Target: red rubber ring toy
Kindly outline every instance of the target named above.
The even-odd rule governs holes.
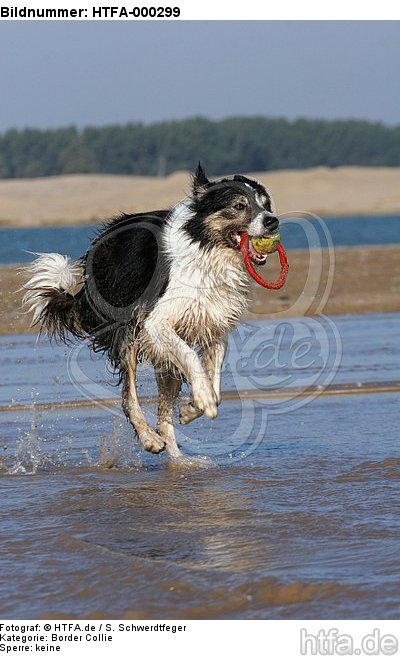
[[[282,245],[279,242],[277,249],[279,255],[281,270],[278,279],[274,282],[265,281],[255,270],[251,258],[249,250],[249,237],[247,233],[243,233],[240,242],[240,247],[244,263],[250,276],[260,285],[268,289],[277,290],[283,287],[285,283],[289,267],[286,253]]]

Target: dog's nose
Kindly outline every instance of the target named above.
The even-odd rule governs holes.
[[[276,216],[273,215],[269,213],[263,217],[263,225],[265,229],[269,232],[274,232],[279,226],[279,222]]]

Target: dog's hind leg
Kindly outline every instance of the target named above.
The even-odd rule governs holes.
[[[181,456],[175,437],[173,423],[173,408],[181,387],[181,379],[177,373],[174,375],[173,371],[162,370],[156,371],[156,378],[159,392],[158,407],[158,421],[157,428],[160,435],[166,442],[166,451],[171,457],[175,458]]]
[[[132,347],[128,352],[126,357],[123,377],[122,406],[125,414],[134,428],[143,447],[147,451],[154,453],[160,453],[166,446],[164,439],[153,430],[147,422],[140,407],[137,395],[136,382],[137,354],[136,348]]]
[[[217,342],[216,342],[203,354],[204,362],[207,374],[210,380],[217,399],[217,404],[219,405],[221,401],[221,380],[223,360],[224,360],[226,349],[226,341],[222,340]],[[203,414],[191,401],[187,404],[185,404],[180,407],[179,416],[179,420],[182,425],[188,424],[189,423]]]

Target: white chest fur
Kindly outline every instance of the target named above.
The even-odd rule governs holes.
[[[241,263],[240,255],[236,252],[216,246],[208,250],[202,249],[197,243],[193,243],[182,228],[182,224],[187,218],[187,208],[184,203],[175,210],[164,237],[164,247],[170,261],[170,278],[168,286],[163,296],[157,303],[145,323],[155,322],[159,325],[165,323],[172,328],[190,345],[205,346],[220,337],[225,337],[239,319],[247,304],[247,291],[248,279]]]

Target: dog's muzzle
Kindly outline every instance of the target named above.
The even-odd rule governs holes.
[[[263,223],[266,234],[267,233],[271,234],[277,231],[279,227],[279,222],[276,216],[268,214],[264,219],[263,217]]]
[[[247,231],[250,237],[261,237],[265,235],[270,235],[277,231],[279,227],[279,222],[276,216],[270,212],[264,211],[266,212],[261,212],[253,219],[249,223]]]

